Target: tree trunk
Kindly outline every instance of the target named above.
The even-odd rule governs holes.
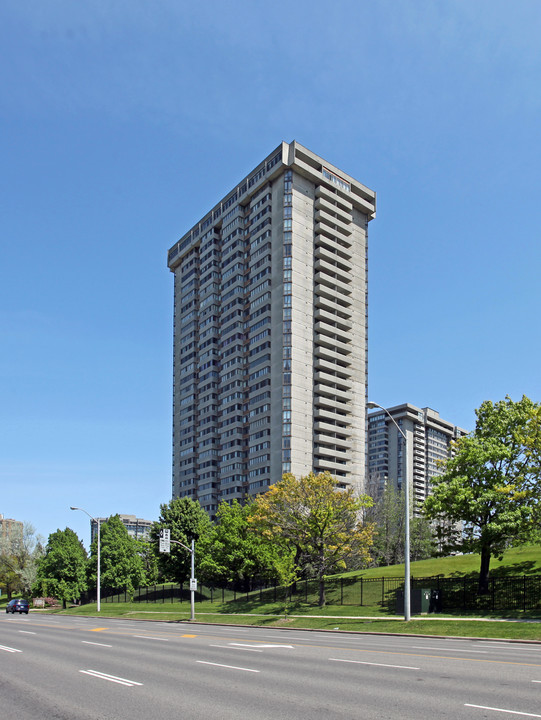
[[[319,607],[323,607],[324,606],[326,601],[325,594],[325,583],[324,576],[320,574],[319,581]]]
[[[481,595],[489,593],[489,571],[491,555],[490,546],[487,545],[482,547],[481,552],[481,562],[479,580],[478,593]]]
[[[325,592],[324,567],[324,548],[322,545],[319,550],[319,566],[318,570],[319,586],[319,607],[323,607],[326,603]]]

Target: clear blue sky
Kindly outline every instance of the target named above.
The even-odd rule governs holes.
[[[540,397],[540,295],[541,4],[536,0],[342,0],[209,1],[201,4],[182,0],[98,0],[82,3],[63,0],[5,0],[0,25],[1,260],[0,265],[0,513],[32,523],[43,536],[70,525],[88,545],[88,518],[67,508],[74,504],[102,517],[118,511],[154,520],[171,493],[172,277],[166,266],[166,251],[190,226],[282,140],[297,140],[378,192],[378,215],[370,226],[369,396],[385,406],[406,402],[437,409],[443,417],[471,430],[475,409],[485,399]]]

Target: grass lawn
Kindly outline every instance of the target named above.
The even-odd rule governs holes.
[[[195,609],[196,622],[287,628],[392,633],[470,637],[541,640],[541,622],[530,621],[524,616],[503,620],[454,618],[450,616],[429,616],[417,617],[407,623],[400,619],[382,615],[377,608],[357,608],[349,606],[327,606],[323,608],[296,605],[289,608],[285,617],[282,606],[275,604],[238,608],[235,614],[229,604],[224,608],[216,604],[198,603]],[[108,617],[120,617],[134,619],[189,623],[190,607],[185,603],[102,603],[100,616],[98,616],[95,603],[66,610],[48,610],[53,613],[99,617],[102,624]],[[352,617],[362,612],[363,617]]]
[[[444,615],[416,616],[408,624],[380,606],[330,605],[320,608],[314,604],[302,602],[291,603],[285,617],[283,603],[264,601],[242,599],[234,602],[195,602],[196,621],[202,622],[288,628],[393,633],[528,640],[541,641],[541,611],[511,613],[505,618],[488,614],[482,616]],[[101,622],[110,617],[178,622],[190,622],[190,602],[107,602],[102,602],[100,616],[94,603],[66,610],[50,609],[45,612],[99,617]],[[441,576],[446,577],[474,578],[478,575],[480,563],[479,555],[463,555],[411,562],[411,575],[416,578]],[[541,575],[541,546],[524,546],[509,549],[501,561],[491,560],[491,576]],[[356,578],[404,577],[404,565],[398,565],[345,573],[341,577]]]

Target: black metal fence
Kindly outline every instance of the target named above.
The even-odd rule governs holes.
[[[439,590],[441,612],[459,611],[480,613],[541,610],[541,576],[522,576],[518,577],[494,577],[489,580],[488,593],[479,595],[477,578],[412,578],[411,583],[412,588]],[[288,594],[292,603],[299,602],[317,605],[319,595],[319,580],[300,580],[288,590],[280,586],[250,583],[248,590],[232,584],[221,586],[200,584],[195,595],[196,602],[224,603],[265,603],[284,602]],[[357,607],[378,607],[394,614],[396,610],[397,596],[404,588],[404,579],[395,577],[365,578],[351,578],[325,579],[325,595],[327,604]],[[103,603],[135,602],[146,603],[190,603],[189,583],[181,584],[163,584],[137,588],[132,595],[121,589],[101,588],[101,599]],[[90,591],[82,598],[82,602],[93,602],[96,598],[96,591]]]

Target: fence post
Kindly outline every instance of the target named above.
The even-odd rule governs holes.
[[[362,608],[363,604],[363,577],[361,577],[360,580],[361,591],[360,596],[360,605]]]
[[[384,603],[384,596],[385,588],[384,584],[385,580],[383,576],[382,577],[382,589],[381,604],[383,607]]]
[[[527,584],[526,577],[524,574],[523,579],[523,611],[526,611],[527,607],[527,602],[526,598],[527,592]]]
[[[341,600],[341,605],[343,605],[343,578],[340,578]]]

